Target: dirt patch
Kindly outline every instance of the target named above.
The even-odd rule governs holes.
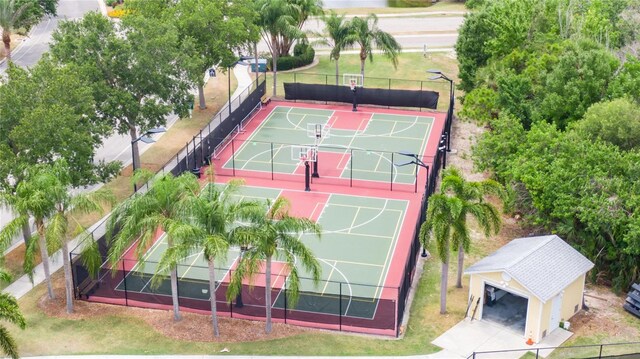
[[[622,306],[624,302],[624,298],[616,295],[607,288],[599,286],[587,286],[585,293],[585,303],[589,309],[581,311],[570,320],[571,324],[570,330],[578,336],[590,336],[602,334],[606,343],[608,337],[613,342],[618,342],[622,340],[636,341],[640,336],[640,329],[629,325],[626,321],[624,317],[628,313],[623,312]]]
[[[175,322],[171,311],[119,306],[81,301],[74,301],[74,313],[66,314],[66,304],[63,285],[63,276],[58,276],[54,280],[54,291],[56,296],[55,300],[49,300],[46,294],[39,298],[37,306],[47,316],[71,320],[81,320],[109,316],[131,317],[142,320],[152,327],[155,331],[169,338],[186,341],[209,342],[244,342],[275,339],[298,335],[311,329],[293,326],[280,323],[273,323],[273,331],[269,334],[265,334],[265,323],[261,321],[254,321],[223,317],[219,317],[220,337],[215,338],[212,331],[211,316],[186,312],[181,312],[182,320]]]

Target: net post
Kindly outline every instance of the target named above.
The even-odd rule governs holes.
[[[391,152],[391,162],[390,167],[391,165],[390,186],[390,190],[393,191],[393,183],[394,165],[394,152]]]
[[[274,153],[273,142],[270,143],[271,157],[271,180],[274,180]]]
[[[350,161],[349,159],[350,167],[350,187],[353,187],[353,159],[354,161],[353,154],[353,149],[350,149]]]
[[[234,139],[231,140],[232,154],[232,173],[235,178],[236,173],[235,170],[235,154]]]
[[[339,323],[339,331],[342,331],[342,282],[339,282]]]
[[[125,259],[122,259],[122,263],[123,279],[124,288],[125,302],[125,306],[128,306],[128,293],[126,280],[127,280],[125,263]]]

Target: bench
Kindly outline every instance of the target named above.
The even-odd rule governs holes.
[[[90,295],[91,295],[99,288],[100,284],[100,280],[96,278],[96,279],[90,278],[92,277],[88,277],[80,283],[78,287],[79,292],[78,293],[79,298],[82,299],[84,296],[84,299],[88,299]]]
[[[270,97],[267,96],[267,94],[264,94],[261,98],[261,104],[263,105],[267,105],[270,101],[271,100]]]

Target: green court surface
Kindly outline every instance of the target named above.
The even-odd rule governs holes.
[[[323,229],[320,241],[316,236],[305,234],[300,238],[312,251],[322,266],[321,282],[317,285],[304,278],[301,282],[301,298],[296,309],[313,312],[335,313],[341,308],[341,315],[365,318],[373,318],[380,298],[409,201],[314,192],[317,204],[321,211],[317,221]],[[170,295],[170,284],[167,279],[157,288],[151,288],[151,277],[159,260],[168,246],[163,236],[146,253],[143,266],[138,264],[127,274],[126,285],[127,291]],[[209,300],[207,264],[201,253],[194,253],[178,267],[180,296],[194,299]],[[282,191],[278,189],[258,187],[241,187],[237,198],[261,199],[278,197]],[[240,252],[238,248],[231,248],[227,257],[216,260],[218,282],[227,282],[229,268],[233,268]],[[279,255],[274,261],[274,289],[281,289],[286,276],[279,261],[283,258]],[[304,192],[288,190],[285,195],[292,203],[292,210],[296,210],[296,202],[305,201]],[[283,308],[285,300],[281,290],[274,298],[274,306]],[[120,282],[118,289],[123,290],[125,284]],[[310,277],[307,273],[301,272],[301,277]]]
[[[292,174],[299,168],[299,160],[292,158],[292,146],[301,145],[315,145],[315,139],[309,131],[309,125],[320,124],[328,128],[328,135],[321,138],[318,144],[318,160],[326,170],[320,177],[353,178],[372,181],[388,182],[392,177],[394,183],[411,184],[415,181],[415,166],[396,166],[407,161],[407,157],[399,155],[399,152],[423,154],[433,126],[434,117],[378,113],[336,111],[319,109],[277,106],[256,128],[250,128],[248,136],[240,136],[234,140],[235,147],[232,153],[225,157],[223,168],[231,169]]]

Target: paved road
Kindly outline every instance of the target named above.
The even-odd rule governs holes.
[[[18,65],[24,67],[32,66],[38,62],[44,52],[48,51],[52,32],[57,28],[59,20],[72,19],[76,19],[91,11],[100,11],[98,0],[59,0],[58,8],[57,10],[58,14],[56,17],[46,18],[43,21],[33,28],[28,37],[14,50],[12,58],[13,62]],[[0,65],[0,72],[6,71],[6,61]]]
[[[458,35],[458,30],[464,20],[463,15],[455,14],[453,16],[431,15],[419,15],[403,14],[396,17],[380,17],[378,24],[379,28],[394,35],[404,49],[422,49],[425,44],[430,48],[451,48],[455,45]],[[311,19],[305,25],[303,30],[312,33],[321,33],[324,26],[321,20]],[[259,51],[267,52],[269,50],[263,40],[258,46]],[[313,46],[318,50],[324,50],[328,48],[318,45]],[[315,40],[315,37],[311,36],[310,41]]]

